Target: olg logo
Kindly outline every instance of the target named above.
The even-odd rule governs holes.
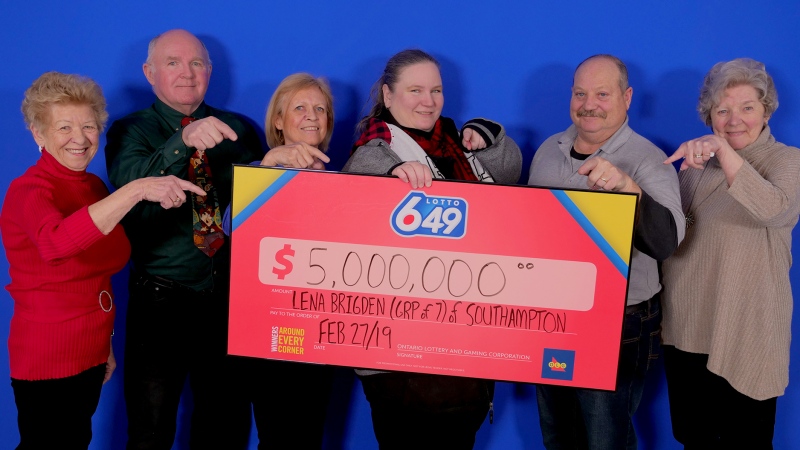
[[[553,379],[569,381],[573,380],[575,357],[575,351],[570,350],[543,348],[543,352],[541,377],[547,379]]]
[[[427,196],[424,192],[412,191],[396,206],[391,217],[391,225],[393,230],[400,235],[405,237],[418,236],[437,237],[458,239],[464,237],[466,230],[467,208],[467,202],[461,198],[437,196]]]
[[[551,370],[560,372],[564,372],[567,366],[567,364],[563,362],[559,362],[554,358],[551,359],[553,360],[548,363],[548,366]]]

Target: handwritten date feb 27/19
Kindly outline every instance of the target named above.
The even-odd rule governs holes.
[[[325,344],[352,345],[362,346],[367,350],[371,347],[392,348],[391,337],[392,332],[390,326],[381,326],[380,322],[376,320],[372,323],[349,323],[342,321],[332,321],[328,319],[322,319],[319,324],[318,344]]]

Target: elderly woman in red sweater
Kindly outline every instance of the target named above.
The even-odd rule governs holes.
[[[203,195],[203,191],[191,183],[172,176],[137,180],[110,194],[100,178],[85,171],[98,149],[99,138],[108,116],[102,91],[94,81],[80,76],[49,72],[40,77],[26,90],[22,108],[25,121],[41,151],[40,159],[9,186],[0,215],[0,231],[8,260],[11,282],[7,287],[15,303],[8,341],[11,381],[17,407],[20,442],[18,449],[38,448],[87,448],[91,439],[91,418],[98,404],[102,384],[109,379],[116,365],[111,345],[115,310],[110,278],[128,262],[130,246],[119,221],[134,205],[143,200],[158,202],[165,208],[174,208],[186,201],[186,190]]]

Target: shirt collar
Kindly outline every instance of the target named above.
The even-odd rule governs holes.
[[[170,128],[177,130],[181,127],[181,121],[185,116],[184,114],[172,108],[159,99],[157,97],[153,105],[153,109],[166,121]],[[209,116],[209,114],[207,105],[203,101],[194,112],[189,115],[197,119],[201,119]]]
[[[618,150],[621,146],[627,142],[633,133],[632,129],[628,125],[629,118],[626,116],[625,120],[618,130],[593,154],[596,154],[601,151],[605,153],[613,153]],[[573,146],[578,134],[577,127],[573,124],[559,137],[558,142],[560,150],[564,153],[567,158],[570,158],[570,150]]]

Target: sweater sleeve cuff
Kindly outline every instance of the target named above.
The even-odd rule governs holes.
[[[398,167],[406,163],[405,162],[405,161],[396,164],[390,167],[386,173],[386,175],[393,175],[392,172]]]
[[[68,237],[76,247],[85,250],[100,239],[105,235],[97,228],[88,212],[88,205],[84,207],[64,219],[61,224],[65,231]]]

